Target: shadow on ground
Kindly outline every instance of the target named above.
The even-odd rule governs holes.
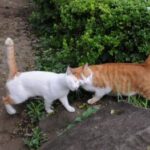
[[[137,108],[129,104],[122,102],[118,103],[111,101],[107,101],[104,107],[103,107],[95,114],[91,117],[85,121],[79,124],[74,128],[68,131],[62,135],[54,138],[52,138],[53,134],[51,136],[49,133],[49,138],[48,142],[43,145],[40,150],[72,150],[149,150],[150,146],[150,111],[145,109]],[[59,118],[55,118],[55,123],[50,123],[54,121],[49,118],[44,123],[43,121],[44,126],[40,125],[44,132],[54,132],[56,128],[59,129],[60,125]],[[110,114],[111,110],[117,110],[119,113]],[[61,120],[64,121],[69,117],[65,116],[67,117]],[[58,117],[61,117],[62,112]]]

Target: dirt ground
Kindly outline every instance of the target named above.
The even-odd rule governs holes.
[[[0,0],[0,78],[0,100],[5,94],[5,82],[7,77],[8,69],[6,62],[6,58],[4,42],[7,37],[11,37],[14,40],[15,44],[16,58],[18,66],[20,71],[26,71],[34,69],[34,57],[35,59],[33,45],[35,43],[35,39],[31,33],[31,31],[27,19],[30,14],[30,5],[31,5],[29,0]],[[1,101],[0,102],[0,150],[28,150],[24,143],[24,135],[18,132],[23,130],[19,130],[20,124],[26,125],[26,116],[24,112],[26,105],[22,104],[22,105],[17,107],[18,113],[17,115],[12,115],[12,116],[7,114]],[[61,104],[57,109],[57,113],[55,115],[47,117],[40,121],[39,125],[43,132],[47,134],[48,138],[52,140],[57,137],[57,132],[61,131],[65,127],[74,120],[74,119],[81,111],[79,110],[74,113],[68,113]]]
[[[4,42],[7,37],[11,37],[14,40],[16,48],[17,58],[17,62],[20,70],[23,71],[25,70],[32,69],[34,65],[34,57],[31,40],[30,32],[27,21],[27,18],[29,14],[29,7],[30,3],[26,0],[0,0],[0,78],[0,100],[5,93],[4,85],[7,75],[8,69],[6,63],[6,59],[4,50],[5,50],[4,46]],[[17,115],[11,116],[7,114],[1,101],[0,102],[0,150],[26,150],[26,147],[24,146],[23,139],[21,136],[15,134],[15,131],[22,118],[22,114],[21,109],[19,114]]]

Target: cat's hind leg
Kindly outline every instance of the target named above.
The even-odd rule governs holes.
[[[90,104],[93,104],[100,100],[103,96],[111,92],[111,88],[107,87],[108,88],[97,88],[95,91],[95,93],[93,97],[87,101],[89,105]]]
[[[4,97],[2,97],[2,100],[5,106],[6,110],[8,113],[8,114],[12,115],[16,113],[16,111],[13,107],[12,104],[15,104],[13,100],[8,96]]]
[[[60,101],[66,109],[70,112],[75,112],[75,108],[73,107],[69,104],[67,96],[66,96],[64,97],[63,97],[59,99]]]

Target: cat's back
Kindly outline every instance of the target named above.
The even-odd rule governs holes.
[[[33,85],[35,86],[40,84],[44,84],[49,82],[53,82],[58,79],[59,74],[51,72],[41,71],[30,71],[28,72],[24,72],[20,73],[13,78],[13,79],[8,81],[7,84],[11,83],[12,84],[18,84],[29,85]]]
[[[94,85],[102,87],[104,87],[108,86],[112,88],[112,91],[116,92],[119,89],[120,92],[125,94],[129,90],[129,86],[130,86],[130,90],[134,92],[137,91],[138,85],[142,83],[142,84],[145,83],[150,82],[149,77],[150,79],[150,71],[148,67],[146,65],[142,64],[123,63],[106,63],[108,64],[96,65],[91,66],[91,70],[93,71],[94,75]]]
[[[129,73],[130,74],[139,74],[148,73],[150,72],[148,68],[143,64],[126,63],[125,63],[108,63],[100,65],[95,65],[91,66],[92,71],[96,73],[105,74],[111,73],[111,75],[116,74],[120,75],[123,74],[124,74],[124,75]]]
[[[40,71],[30,71],[28,72],[23,72],[18,75],[18,78],[23,79],[24,78],[30,80],[34,80],[38,79],[41,80],[39,79],[43,80],[51,77],[57,76],[57,74],[52,72]]]

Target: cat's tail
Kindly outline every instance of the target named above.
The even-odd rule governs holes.
[[[12,39],[11,38],[7,38],[5,41],[6,48],[7,52],[7,61],[9,69],[9,79],[11,79],[16,75],[18,71],[15,57],[14,43]]]

